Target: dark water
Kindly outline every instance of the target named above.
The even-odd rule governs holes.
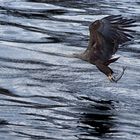
[[[117,74],[121,70],[121,66],[127,66],[127,69],[122,79],[117,83],[110,83],[104,75],[98,71],[95,66],[74,58],[67,58],[58,54],[71,54],[75,52],[81,52],[86,48],[88,40],[88,24],[109,14],[121,14],[127,17],[136,19],[139,26],[140,24],[140,4],[139,0],[123,0],[121,3],[114,0],[29,0],[0,0],[0,140],[50,140],[126,140],[140,140],[140,37],[140,27],[133,28],[136,30],[135,40],[120,48],[118,53],[122,57],[111,66]]]

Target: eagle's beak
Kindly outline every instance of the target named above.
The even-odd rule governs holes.
[[[123,72],[122,70],[121,74],[116,77],[111,74],[108,76],[108,78],[111,82],[115,82],[116,83],[121,79],[123,75],[125,70],[126,70],[126,67],[123,67]]]

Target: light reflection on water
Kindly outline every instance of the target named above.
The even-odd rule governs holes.
[[[129,42],[127,46],[121,47],[118,53],[122,58],[112,65],[115,71],[119,71],[121,66],[128,66],[124,76],[117,84],[111,83],[107,80],[105,76],[98,71],[95,66],[89,64],[77,59],[73,58],[64,57],[65,54],[69,55],[76,52],[81,52],[86,48],[88,41],[88,26],[92,21],[103,17],[110,14],[119,14],[136,19],[138,25],[140,25],[139,9],[140,3],[136,0],[119,2],[107,0],[103,1],[98,1],[84,0],[80,1],[46,0],[23,1],[19,0],[14,1],[6,0],[8,1],[1,0],[0,11],[0,84],[0,139],[8,139],[18,140],[19,138],[24,140],[31,139],[77,140],[93,139],[118,140],[138,140],[140,137],[140,112],[139,114],[140,98],[139,94],[140,90],[140,80],[139,73],[140,69],[139,52],[140,52],[139,45],[140,40],[139,35],[140,27],[136,27],[135,42]]]

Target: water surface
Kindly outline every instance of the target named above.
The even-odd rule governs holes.
[[[137,24],[140,25],[140,2],[136,0],[129,1],[125,0],[121,2],[106,0],[66,0],[0,0],[0,88],[0,139],[3,140],[33,140],[37,139],[42,140],[92,140],[140,140],[140,62],[140,30],[139,26],[132,29],[137,31],[135,35],[135,40],[121,47],[117,54],[121,55],[121,58],[111,66],[116,73],[120,73],[122,65],[128,67],[122,79],[117,83],[110,83],[107,79],[95,66],[78,59],[65,57],[67,55],[78,52],[82,52],[87,47],[88,41],[88,25],[93,21],[111,14],[122,14],[123,16],[137,20]]]

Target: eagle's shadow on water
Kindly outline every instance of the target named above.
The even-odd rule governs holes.
[[[90,137],[89,139],[93,137],[100,137],[98,138],[110,137],[110,139],[113,135],[113,134],[118,132],[118,129],[117,131],[116,126],[115,119],[117,115],[116,114],[116,109],[114,105],[114,102],[116,101],[110,100],[93,100],[88,97],[84,98],[85,100],[89,100],[91,103],[86,106],[86,103],[85,105],[81,107],[81,111],[83,108],[83,111],[80,116],[79,121],[79,125],[78,127],[82,133],[76,137],[81,140]]]

